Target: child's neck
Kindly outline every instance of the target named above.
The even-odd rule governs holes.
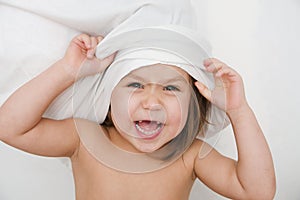
[[[106,130],[106,134],[112,143],[121,149],[130,152],[137,153],[141,153],[140,151],[136,149],[133,145],[121,136],[121,135],[114,126],[113,127],[109,127],[105,128]]]

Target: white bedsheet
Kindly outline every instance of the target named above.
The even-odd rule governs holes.
[[[213,55],[219,58],[237,69],[243,76],[245,83],[247,97],[257,116],[263,129],[272,151],[276,169],[277,181],[277,189],[276,200],[287,199],[299,199],[300,195],[299,188],[300,149],[299,145],[300,133],[299,121],[300,117],[299,103],[300,97],[297,86],[299,79],[299,64],[300,5],[298,0],[276,1],[247,1],[231,0],[227,1],[209,0],[194,0],[202,21],[210,41],[214,48]],[[72,19],[65,14],[71,13],[70,7],[75,1],[67,0],[47,0],[43,1],[33,0],[0,0],[0,104],[21,84],[45,68],[62,55],[70,39],[82,30],[91,26],[85,22],[80,29],[76,26],[76,22],[71,23]],[[0,199],[10,200],[21,199],[28,200],[39,199],[48,200],[57,199],[61,200],[74,199],[74,191],[71,173],[62,165],[55,160],[32,156],[9,147],[1,143],[0,148]],[[222,137],[216,148],[226,155],[236,157],[232,133],[229,129]],[[227,199],[215,194],[197,183],[190,199]],[[20,7],[26,10],[36,9],[39,14],[57,17],[63,14],[65,25],[61,25],[50,20],[12,7],[3,6],[3,3]],[[83,1],[88,6],[96,9],[95,1]],[[74,12],[76,17],[81,14],[81,19],[85,17],[79,12]],[[130,13],[124,13],[123,18],[129,17]],[[89,10],[85,15],[91,14]],[[114,26],[110,22],[108,26]]]
[[[117,26],[122,27],[127,27],[157,25],[162,25],[171,23],[184,25],[190,27],[195,27],[194,15],[189,1],[173,0],[158,1],[154,0],[125,1],[121,0],[113,1],[104,1],[90,0],[86,1],[56,0],[50,1],[26,0],[1,0],[0,5],[0,62],[1,66],[0,71],[0,105],[4,102],[11,93],[22,84],[49,66],[58,59],[63,56],[66,48],[71,39],[77,34],[81,32],[85,32],[94,35],[102,35],[104,36]]]

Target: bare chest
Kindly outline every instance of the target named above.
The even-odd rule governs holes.
[[[131,200],[140,199],[150,200],[157,199],[181,199],[188,199],[189,193],[194,182],[192,170],[190,167],[185,165],[183,159],[179,159],[171,165],[160,170],[148,173],[128,173],[122,172],[109,168],[93,158],[88,152],[81,152],[76,160],[73,161],[73,169],[76,192],[76,200],[113,199],[119,200],[126,199],[133,199]]]

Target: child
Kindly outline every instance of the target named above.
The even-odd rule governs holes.
[[[173,163],[161,169],[147,173],[125,173],[110,168],[97,161],[87,150],[80,140],[73,119],[55,120],[42,118],[43,114],[53,100],[67,88],[75,82],[81,63],[86,59],[93,61],[100,62],[100,67],[90,69],[81,73],[81,77],[88,76],[104,71],[113,60],[114,54],[100,61],[94,57],[95,48],[102,38],[81,34],[73,39],[68,48],[64,57],[13,93],[0,109],[0,139],[10,145],[31,153],[46,156],[66,156],[71,158],[75,184],[77,200],[96,199],[188,199],[190,191],[195,179],[198,178],[211,189],[224,196],[234,199],[273,199],[275,191],[275,180],[274,169],[271,154],[262,132],[250,107],[245,98],[242,80],[239,74],[225,64],[215,59],[208,59],[203,62],[207,71],[213,73],[216,78],[223,81],[223,85],[218,85],[212,92],[203,84],[198,81],[194,82],[198,90],[207,100],[225,111],[233,126],[239,157],[238,162],[223,156],[213,149],[205,158],[199,159],[198,152],[204,142],[195,139],[188,149]],[[184,124],[188,117],[188,105],[191,92],[186,83],[194,84],[187,72],[174,66],[167,66],[160,64],[138,69],[126,76],[114,89],[111,101],[111,118],[114,126],[101,125],[100,127],[112,142],[123,149],[135,152],[152,152],[161,148],[175,138],[183,128]],[[148,82],[144,83],[139,78],[152,77],[149,72],[158,72],[161,70],[172,77],[182,77],[180,83],[167,85],[159,80],[154,84]],[[152,115],[157,123],[154,128],[151,120],[138,116],[135,111],[146,109],[153,111],[161,109],[162,101],[168,101],[170,107],[164,108],[167,116],[161,118]],[[122,128],[131,122],[141,134],[138,138],[132,137]],[[226,101],[217,98],[219,92],[225,91]],[[122,113],[129,111],[133,119],[123,118]],[[124,109],[124,104],[120,100],[126,99],[131,103]],[[157,92],[161,95],[168,95],[169,100],[160,98]],[[200,120],[200,125],[205,121],[205,117]],[[208,106],[204,106],[203,111],[207,110]],[[172,115],[172,119],[168,119],[168,115]],[[123,91],[130,90],[129,94]]]

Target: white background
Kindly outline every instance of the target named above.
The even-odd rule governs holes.
[[[244,1],[231,0],[229,1],[221,1],[211,0],[198,2],[200,6],[198,7],[199,29],[203,29],[213,46],[213,56],[219,58],[237,70],[243,77],[245,84],[247,99],[254,110],[269,143],[272,152],[275,165],[277,180],[277,193],[275,199],[280,200],[290,199],[291,200],[296,200],[300,199],[300,192],[299,188],[300,184],[300,148],[299,144],[300,136],[300,94],[298,78],[300,71],[299,59],[300,55],[300,0],[274,0],[264,1],[260,0]],[[227,129],[217,147],[222,152],[235,158],[236,154],[234,149],[230,147],[232,140],[231,130]],[[205,196],[205,199],[222,199],[208,192],[204,195],[197,191],[193,191],[192,200]]]
[[[298,61],[300,54],[300,0],[272,0],[267,1],[259,0],[246,1],[230,0],[225,1],[207,0],[194,0],[194,4],[197,10],[199,30],[203,31],[213,46],[213,56],[220,59],[236,69],[243,77],[245,84],[247,99],[254,110],[269,143],[272,152],[276,170],[277,182],[277,191],[275,199],[280,200],[295,200],[300,199],[300,172],[300,147],[299,143],[300,137],[300,97],[297,79],[300,73]],[[0,142],[0,200],[36,200],[40,199],[47,200],[61,200],[74,199],[74,190],[72,173],[60,160],[35,156],[22,152]],[[231,129],[227,127],[216,147],[220,152],[236,159],[236,152]],[[190,199],[224,199],[197,182],[192,192]]]

